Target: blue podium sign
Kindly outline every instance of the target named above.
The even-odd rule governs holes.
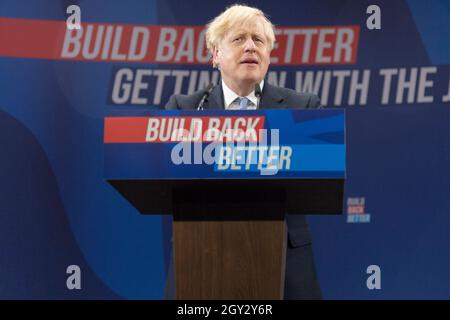
[[[156,179],[234,179],[345,178],[345,111],[341,109],[314,110],[296,109],[264,109],[266,110],[238,111],[213,110],[207,111],[145,111],[116,114],[105,117],[104,138],[105,166],[105,179]]]

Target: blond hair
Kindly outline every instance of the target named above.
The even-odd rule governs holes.
[[[219,43],[225,36],[228,30],[234,26],[243,24],[253,22],[257,19],[262,22],[265,37],[267,38],[269,50],[273,48],[275,40],[274,26],[273,25],[261,10],[248,6],[235,4],[229,7],[223,12],[209,23],[207,24],[205,37],[207,48],[212,52],[213,49],[218,47]],[[212,66],[216,67],[214,61]]]

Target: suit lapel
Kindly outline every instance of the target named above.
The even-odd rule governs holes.
[[[224,100],[222,86],[220,85],[216,85],[210,94],[206,103],[205,104],[208,109],[224,109]]]
[[[282,108],[283,106],[284,98],[276,88],[269,84],[268,84],[266,80],[265,82],[261,96],[260,104],[260,108],[262,109],[271,108]]]

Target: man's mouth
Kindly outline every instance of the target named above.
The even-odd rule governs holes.
[[[256,65],[260,63],[257,60],[257,59],[248,58],[243,60],[239,63],[244,64],[254,64]]]

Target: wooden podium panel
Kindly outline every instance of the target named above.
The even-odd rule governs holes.
[[[280,202],[272,202],[262,201],[257,204],[253,203],[230,203],[222,202],[216,203],[206,202],[176,203],[173,226],[176,299],[283,299],[285,259],[287,232],[284,216],[284,204]]]

